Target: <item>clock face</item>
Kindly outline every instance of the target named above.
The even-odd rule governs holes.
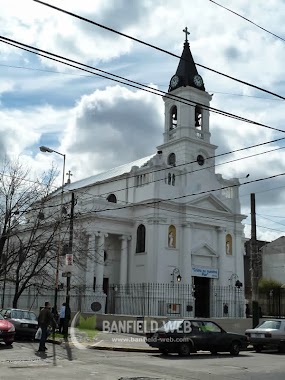
[[[201,87],[203,85],[203,81],[201,76],[199,75],[195,75],[193,79],[194,80],[194,84],[198,87]]]
[[[179,77],[176,75],[174,75],[171,79],[170,84],[172,88],[174,88],[178,85],[179,81]]]
[[[197,158],[197,162],[200,166],[204,165],[205,160],[203,156],[202,155],[198,155]]]

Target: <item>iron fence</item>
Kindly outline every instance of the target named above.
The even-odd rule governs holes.
[[[165,316],[173,318],[178,317],[190,317],[241,318],[245,316],[245,308],[244,289],[230,286],[224,287],[217,286],[207,287],[194,287],[188,284],[139,283],[135,284],[121,285],[115,284],[104,288],[96,286],[95,288],[77,287],[72,288],[70,292],[70,306],[72,311],[81,311],[86,313],[93,312],[142,316]],[[43,306],[45,301],[49,301],[51,305],[54,298],[54,290],[31,287],[23,293],[19,299],[17,307],[37,311]],[[5,288],[4,307],[11,307],[13,299],[13,288]],[[63,290],[58,292],[58,306],[65,301],[65,291]],[[2,299],[1,288],[0,289],[0,299]]]

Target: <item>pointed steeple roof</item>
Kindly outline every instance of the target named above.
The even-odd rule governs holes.
[[[176,73],[171,79],[169,89],[171,91],[177,88],[182,87],[189,86],[197,88],[205,91],[205,89],[202,78],[198,73],[190,48],[188,40],[188,35],[189,34],[187,27],[183,31],[186,35],[183,52],[182,53]]]

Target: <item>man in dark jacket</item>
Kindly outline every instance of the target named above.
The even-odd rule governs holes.
[[[38,352],[45,352],[46,349],[45,344],[46,343],[48,326],[56,326],[56,323],[51,312],[50,308],[50,304],[49,302],[45,302],[45,307],[40,311],[38,319],[38,324],[42,331],[42,332],[40,340]]]

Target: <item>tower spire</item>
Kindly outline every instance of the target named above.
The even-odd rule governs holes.
[[[181,87],[191,86],[200,90],[205,91],[205,89],[202,77],[199,75],[189,46],[188,37],[190,34],[187,27],[182,30],[185,34],[185,39],[183,51],[175,74],[170,81],[169,91],[171,91]]]

